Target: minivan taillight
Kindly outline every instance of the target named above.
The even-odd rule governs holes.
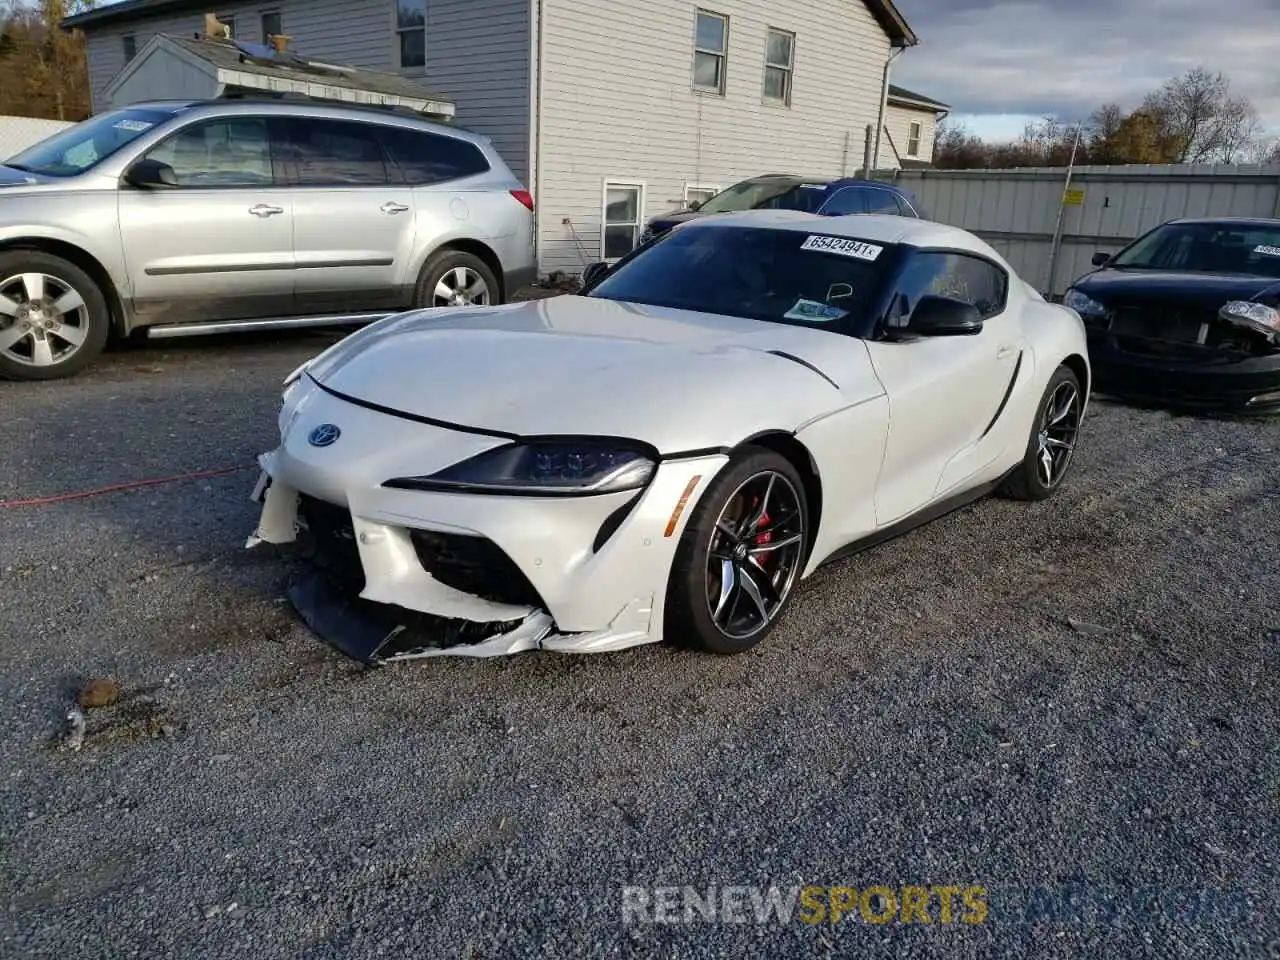
[[[534,198],[531,193],[525,190],[510,190],[512,196],[532,212],[535,208]]]

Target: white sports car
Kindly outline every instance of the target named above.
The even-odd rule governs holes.
[[[755,211],[698,219],[612,265],[588,268],[585,293],[491,307],[424,310],[386,317],[339,342],[288,377],[279,424],[282,444],[261,458],[261,520],[251,542],[289,543],[303,528],[324,568],[292,585],[290,596],[314,632],[364,663],[442,654],[495,655],[530,649],[603,652],[668,639],[722,654],[745,651],[763,640],[785,610],[797,583],[825,562],[892,536],[995,490],[1029,501],[1051,496],[1067,473],[1085,412],[1090,380],[1084,329],[1078,313],[1040,297],[986,242],[958,228],[893,216],[818,217],[790,211]]]

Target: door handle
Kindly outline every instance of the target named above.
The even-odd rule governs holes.
[[[400,203],[392,201],[388,201],[382,205],[380,209],[384,213],[391,215],[402,213],[408,211],[409,207]]]
[[[264,218],[285,212],[282,207],[274,206],[260,203],[249,209],[250,213],[259,217]]]

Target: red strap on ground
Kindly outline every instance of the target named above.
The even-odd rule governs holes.
[[[106,494],[176,482],[214,477],[256,468],[256,463],[230,467],[126,482],[89,490],[18,500],[0,500],[0,508],[10,508],[48,505],[83,499]]]

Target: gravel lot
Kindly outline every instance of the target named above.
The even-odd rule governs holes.
[[[725,660],[654,647],[588,658],[542,653],[482,662],[448,659],[364,671],[309,636],[282,598],[288,566],[278,553],[241,549],[255,522],[251,470],[43,506],[0,508],[0,692],[6,735],[0,743],[0,955],[18,957],[938,956],[961,957],[1280,956],[1278,642],[1280,638],[1280,424],[1206,421],[1095,403],[1070,484],[1047,505],[987,501],[813,577],[775,636],[754,654]],[[318,334],[148,346],[112,353],[80,379],[43,385],[0,384],[0,497],[10,501],[189,471],[246,465],[273,443],[279,379],[330,339]],[[840,922],[623,924],[622,886],[985,885],[991,912],[984,923],[877,924],[853,915]],[[82,683],[103,676],[122,682],[122,704],[92,712],[82,752],[54,747]],[[1083,905],[1054,916],[1053,897],[1073,886]],[[1197,912],[1174,900],[1203,895]]]

